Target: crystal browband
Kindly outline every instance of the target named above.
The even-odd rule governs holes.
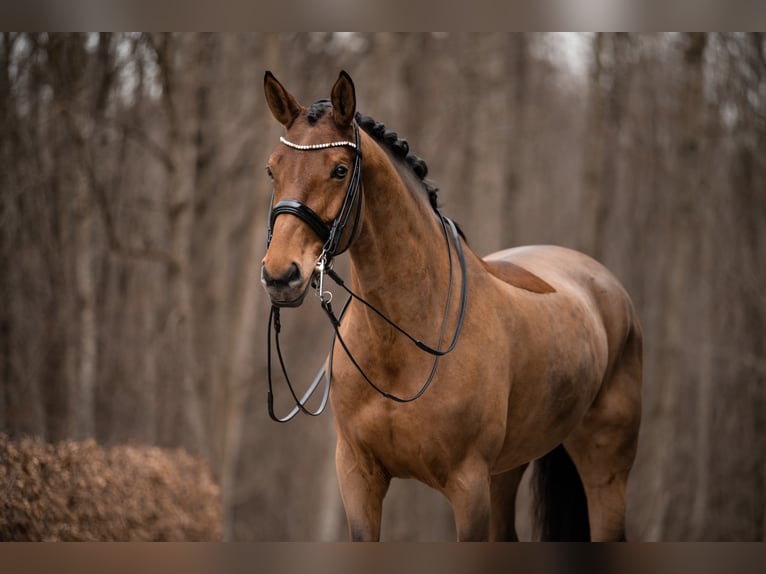
[[[356,149],[357,147],[355,143],[350,141],[340,141],[318,144],[308,144],[306,145],[296,144],[280,136],[280,142],[292,148],[303,151],[325,149],[333,147],[337,147],[348,146]]]

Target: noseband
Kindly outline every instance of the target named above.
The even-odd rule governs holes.
[[[280,136],[281,143],[293,149],[301,151],[311,151],[320,150],[336,147],[352,147],[356,153],[349,183],[340,210],[329,226],[314,210],[299,200],[291,199],[283,200],[273,206],[273,190],[267,230],[267,246],[270,244],[274,225],[277,217],[282,214],[289,214],[297,217],[306,223],[320,238],[324,243],[321,259],[329,264],[335,256],[345,252],[349,247],[356,233],[360,217],[361,207],[360,195],[361,191],[361,150],[358,124],[354,122],[355,142],[347,141],[338,141],[320,144],[299,145],[292,142]],[[352,215],[352,211],[355,211],[353,228],[348,240],[341,250],[340,241]]]

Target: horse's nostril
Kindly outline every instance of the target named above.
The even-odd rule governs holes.
[[[289,286],[293,283],[301,281],[301,271],[297,264],[294,261],[281,276],[272,276],[264,265],[262,268],[262,279],[264,284],[269,287],[282,287]]]
[[[289,284],[295,282],[299,282],[301,279],[301,273],[300,269],[295,262],[293,262],[284,277],[284,281]]]

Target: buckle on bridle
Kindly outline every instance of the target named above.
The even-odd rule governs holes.
[[[333,293],[328,290],[324,290],[324,278],[326,270],[331,267],[332,263],[328,260],[326,251],[324,249],[317,260],[316,269],[318,273],[318,277],[315,283],[315,291],[320,300],[324,304],[328,304],[332,301]]]

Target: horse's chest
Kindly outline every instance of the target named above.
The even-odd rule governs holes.
[[[449,462],[448,439],[437,421],[433,420],[433,413],[423,413],[417,404],[409,404],[377,404],[373,407],[361,408],[346,423],[340,425],[341,429],[346,428],[345,437],[354,442],[358,448],[373,454],[375,458],[386,470],[390,476],[400,478],[415,478],[437,488],[445,484]]]

